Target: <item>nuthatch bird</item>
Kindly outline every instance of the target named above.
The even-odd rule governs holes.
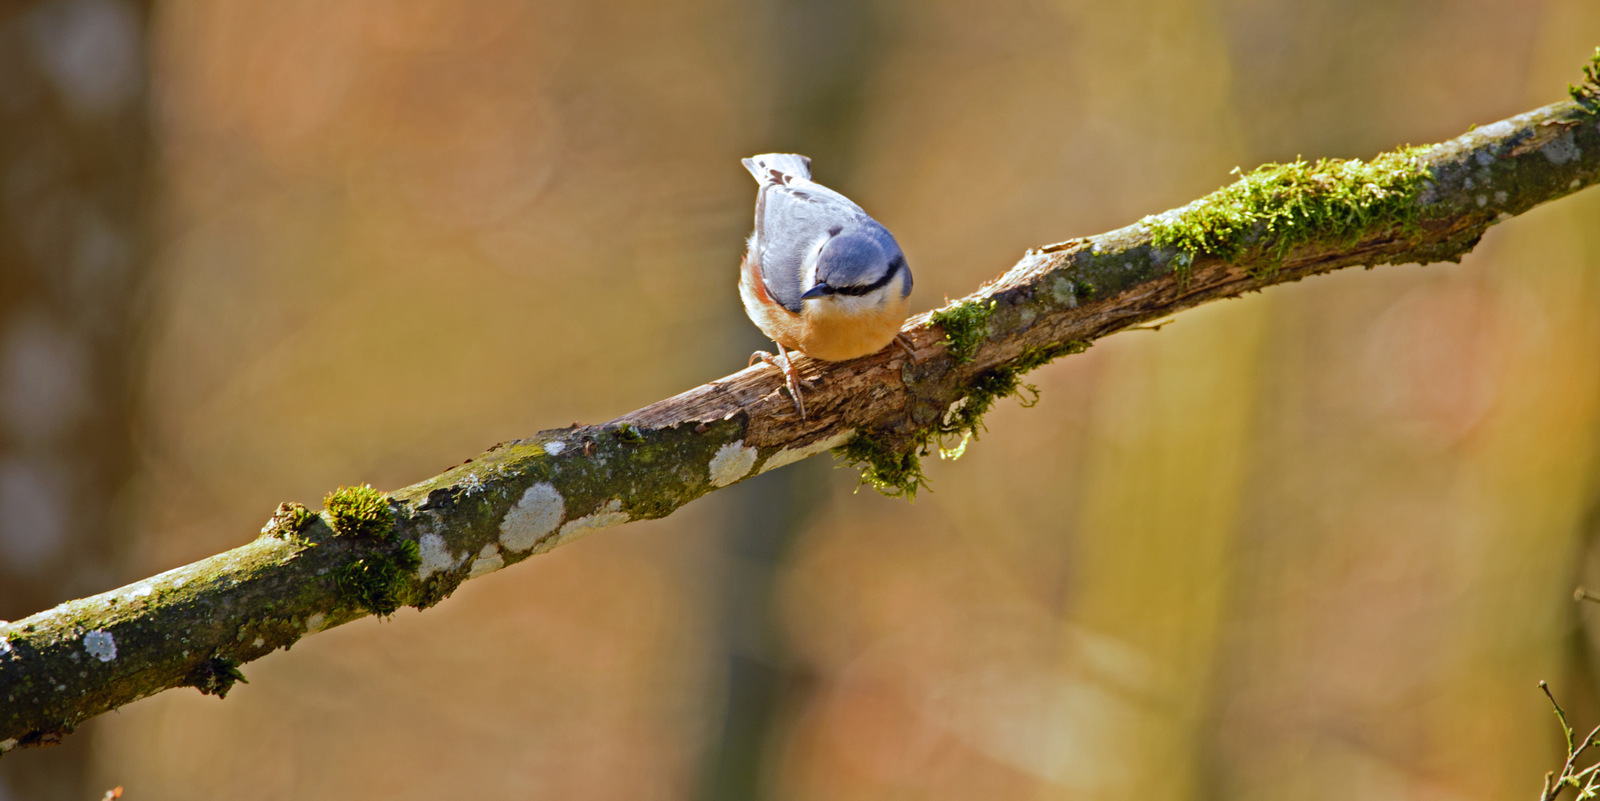
[[[779,357],[758,350],[749,363],[759,359],[781,370],[802,420],[806,417],[797,374],[788,351],[797,350],[822,361],[843,361],[875,353],[894,341],[908,315],[912,276],[902,251],[889,231],[846,197],[811,180],[810,161],[806,156],[772,153],[743,159],[743,163],[759,183],[753,231],[741,266],[740,293],[747,314],[759,329],[779,346]]]

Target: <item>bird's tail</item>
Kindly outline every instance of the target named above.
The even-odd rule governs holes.
[[[811,179],[810,159],[799,154],[769,153],[743,159],[742,162],[759,183],[763,185],[787,183],[789,178]]]

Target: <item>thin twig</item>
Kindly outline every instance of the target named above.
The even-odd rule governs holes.
[[[1541,793],[1541,801],[1554,801],[1563,788],[1570,785],[1578,792],[1577,801],[1585,801],[1596,798],[1596,780],[1600,778],[1600,762],[1580,770],[1575,770],[1577,763],[1588,748],[1597,744],[1595,739],[1600,736],[1600,724],[1591,730],[1580,743],[1574,739],[1575,732],[1570,726],[1564,711],[1553,695],[1545,681],[1540,681],[1539,686],[1551,703],[1562,729],[1566,743],[1567,755],[1559,772],[1546,772]]]

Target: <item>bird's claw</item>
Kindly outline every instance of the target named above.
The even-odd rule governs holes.
[[[919,362],[915,349],[914,343],[910,336],[904,332],[900,332],[895,335],[893,342],[902,348],[913,363]]]
[[[786,387],[790,393],[796,409],[802,421],[806,421],[806,412],[800,388],[801,380],[798,371],[794,366],[790,355],[780,343],[779,347],[780,355],[776,356],[764,351],[757,351],[752,354],[748,365],[753,366],[758,360],[779,370],[783,375]]]

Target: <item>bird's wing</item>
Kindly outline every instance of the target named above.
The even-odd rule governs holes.
[[[790,311],[800,313],[802,306],[801,296],[806,289],[804,260],[808,252],[840,229],[860,224],[862,219],[869,219],[861,209],[841,194],[804,179],[768,184],[760,189],[762,218],[758,224],[757,239],[762,277],[770,295]]]

